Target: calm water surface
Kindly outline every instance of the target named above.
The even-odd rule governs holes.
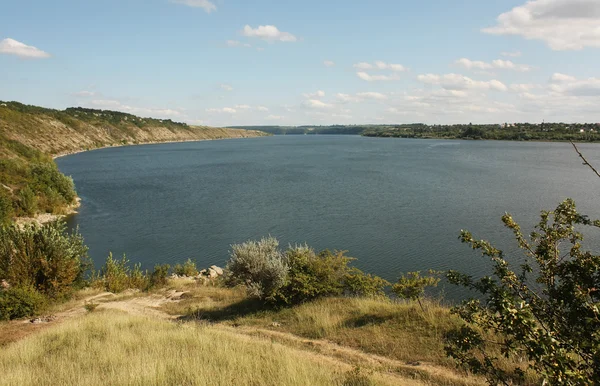
[[[483,274],[488,267],[485,261],[458,240],[460,229],[469,229],[478,237],[489,239],[501,247],[512,250],[510,235],[499,220],[505,211],[512,213],[528,232],[537,221],[540,210],[553,208],[566,197],[574,197],[581,212],[600,218],[598,191],[600,183],[580,161],[569,144],[480,141],[452,141],[366,138],[355,136],[277,136],[262,138],[140,146],[104,149],[57,159],[60,170],[73,177],[83,204],[79,214],[70,219],[70,225],[79,226],[97,266],[102,263],[110,251],[150,268],[157,263],[176,263],[192,257],[201,266],[225,264],[231,244],[268,235],[276,236],[283,245],[305,242],[318,249],[348,250],[350,255],[359,259],[356,265],[365,270],[395,281],[400,272],[427,269],[457,269],[474,274]],[[600,146],[580,145],[589,160],[600,164]]]

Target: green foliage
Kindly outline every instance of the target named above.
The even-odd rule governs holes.
[[[150,277],[150,287],[160,287],[165,286],[168,282],[168,276],[170,268],[170,265],[166,264],[161,265],[155,265],[154,270]]]
[[[27,186],[26,186],[18,192],[18,204],[21,210],[21,212],[27,216],[33,216],[37,211],[37,198],[35,194],[28,184]]]
[[[173,268],[173,273],[180,276],[190,277],[194,277],[198,275],[198,271],[195,262],[194,262],[190,259],[188,259],[183,265],[179,264],[176,264]]]
[[[0,290],[0,320],[9,320],[32,316],[39,312],[44,306],[46,301],[45,297],[33,288],[31,287],[13,287],[6,290]]]
[[[405,276],[403,273],[397,283],[392,287],[392,291],[400,298],[410,300],[419,300],[425,293],[426,287],[436,287],[440,281],[439,275],[442,273],[429,270],[429,276],[422,276],[420,271],[412,272],[408,272]]]
[[[31,172],[34,190],[39,193],[45,193],[49,191],[55,191],[64,201],[64,203],[69,204],[73,202],[76,196],[74,185],[72,178],[66,176],[59,171],[55,163],[38,163],[32,165]]]
[[[97,303],[95,303],[91,301],[89,302],[86,301],[84,304],[84,308],[90,313],[95,311],[95,309],[100,305]]]
[[[112,251],[107,258],[104,266],[101,270],[101,281],[106,291],[114,293],[119,293],[129,288],[129,272],[128,261],[125,255],[119,260],[113,258]]]
[[[346,288],[346,279],[351,272],[349,264],[353,259],[346,256],[344,251],[332,253],[328,249],[317,254],[314,250],[306,246],[289,248],[285,255],[286,260],[289,268],[286,282],[277,292],[277,301],[287,304],[296,304],[326,296],[338,296],[343,294]]]
[[[0,186],[0,226],[8,224],[11,220],[14,214],[12,203],[12,199],[8,191],[2,186]]]
[[[76,231],[70,234],[66,232],[66,224],[59,222],[42,226],[26,225],[21,228],[14,225],[0,227],[0,279],[4,279],[14,287],[32,287],[43,294],[52,298],[58,298],[67,295],[77,286],[83,284],[85,272],[89,269],[90,263],[87,253],[87,248],[84,244],[82,236]]]
[[[232,246],[231,257],[226,267],[227,273],[227,277],[226,281],[231,285],[244,285],[248,288],[249,295],[257,297],[260,299],[271,301],[275,300],[278,291],[285,283],[287,275],[288,267],[285,261],[283,253],[279,250],[279,243],[274,237],[268,237],[257,241],[248,241],[242,244],[237,244]]]
[[[312,300],[320,297],[348,295],[359,296],[378,296],[383,294],[383,288],[390,284],[379,277],[368,275],[348,265],[354,258],[347,257],[343,251],[333,253],[328,250],[317,253],[307,245],[290,247],[284,252],[280,251],[278,242],[275,238],[269,237],[256,242],[252,241],[232,246],[231,258],[227,265],[227,284],[232,285],[245,285],[250,295],[270,303],[292,305]]]
[[[447,275],[450,282],[479,292],[483,298],[468,300],[453,311],[465,321],[466,325],[450,334],[446,351],[462,366],[476,373],[484,374],[491,384],[507,384],[513,379],[519,382],[528,368],[541,375],[550,384],[586,385],[600,383],[600,257],[582,249],[580,228],[586,226],[600,227],[600,221],[592,221],[577,212],[574,201],[567,199],[552,212],[542,212],[541,220],[529,240],[523,235],[519,226],[508,213],[502,219],[506,227],[512,231],[520,248],[525,256],[517,272],[513,270],[502,252],[486,241],[476,241],[468,231],[461,232],[461,240],[482,253],[493,265],[492,275],[477,279],[467,275],[452,271]],[[522,367],[505,369],[498,365],[499,355],[523,363]],[[494,333],[494,339],[487,339],[490,333]]]
[[[114,258],[111,252],[100,272],[100,276],[95,281],[97,286],[104,288],[107,292],[119,293],[129,289],[147,290],[151,284],[151,278],[148,273],[141,270],[141,264],[135,264],[132,268],[125,254],[120,260]]]
[[[356,268],[352,268],[348,274],[346,275],[344,280],[346,293],[352,296],[369,297],[381,297],[385,296],[384,288],[392,284],[380,277],[369,274],[366,274]]]

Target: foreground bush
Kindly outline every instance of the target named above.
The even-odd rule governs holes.
[[[21,288],[12,288],[5,290],[0,290],[0,320],[9,320],[21,318],[37,314],[42,309],[46,302],[46,300],[44,296],[33,288],[29,287],[25,287]]]
[[[384,287],[390,284],[386,281],[376,276],[366,275],[361,271],[349,265],[353,258],[347,257],[344,252],[337,252],[333,253],[327,250],[317,253],[311,248],[307,246],[300,246],[290,247],[287,251],[282,252],[276,239],[271,237],[262,239],[258,242],[251,241],[233,246],[231,258],[227,266],[229,285],[245,285],[250,295],[271,303],[286,304],[296,304],[321,297],[346,295],[365,296],[382,295]]]
[[[198,270],[195,263],[190,259],[189,259],[183,264],[176,264],[173,268],[173,273],[179,276],[193,277],[198,275]]]
[[[0,226],[8,225],[12,218],[14,214],[14,210],[12,204],[12,199],[7,189],[0,185]]]
[[[72,292],[74,288],[83,285],[85,273],[91,265],[87,253],[87,248],[84,244],[82,236],[76,231],[68,234],[65,223],[59,222],[42,226],[32,225],[26,225],[21,228],[15,225],[0,227],[0,280],[5,279],[12,287],[23,288],[33,288],[42,294],[51,298],[61,298]]]
[[[525,256],[517,272],[512,269],[504,254],[486,241],[475,240],[469,232],[462,231],[461,240],[480,252],[493,263],[493,275],[478,279],[451,270],[448,277],[451,282],[479,292],[482,298],[470,300],[454,310],[467,324],[449,335],[448,353],[463,366],[474,372],[485,374],[491,384],[507,384],[515,379],[520,383],[527,369],[534,371],[544,378],[544,384],[587,385],[600,383],[600,256],[582,250],[583,235],[577,230],[585,226],[600,227],[600,221],[592,221],[577,212],[574,201],[568,199],[551,212],[542,212],[541,220],[528,241],[518,225],[508,213],[502,219],[506,227],[512,231]],[[503,356],[522,364],[505,370],[498,364]],[[496,334],[492,343],[488,337],[489,332]]]
[[[247,287],[249,295],[265,300],[271,301],[275,300],[277,296],[277,292],[285,283],[287,276],[288,267],[285,261],[283,254],[279,249],[279,242],[273,237],[264,238],[259,241],[249,241],[242,244],[237,244],[232,246],[231,258],[227,264],[226,269],[228,273],[227,278],[230,285],[236,285],[241,284]]]
[[[125,255],[119,260],[115,259],[110,252],[105,264],[97,275],[92,280],[94,286],[113,293],[119,293],[129,289],[136,289],[145,291],[155,287],[161,287],[167,284],[170,267],[168,264],[162,265],[156,265],[153,272],[142,271],[141,264],[135,264],[131,266],[129,261]]]

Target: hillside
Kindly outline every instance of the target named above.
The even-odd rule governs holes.
[[[15,217],[34,217],[44,213],[63,214],[70,212],[76,204],[76,195],[72,181],[60,173],[52,159],[55,156],[110,146],[119,146],[133,144],[205,140],[254,137],[268,135],[264,132],[233,129],[192,126],[167,120],[139,117],[121,112],[74,108],[69,108],[62,111],[27,105],[16,102],[0,102],[0,224],[9,221]]]
[[[137,117],[133,115],[119,112],[78,108],[71,108],[61,111],[26,105],[15,102],[0,102],[0,140],[13,140],[47,154],[54,155],[115,145],[161,142],[253,137],[266,135],[260,131],[192,126],[167,120]],[[2,156],[15,156],[14,152],[7,154],[4,145],[0,150]]]

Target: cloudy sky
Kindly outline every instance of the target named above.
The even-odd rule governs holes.
[[[9,100],[55,108],[78,106],[125,111],[130,113],[208,125],[278,125],[372,123],[486,123],[528,121],[600,122],[600,0],[410,0],[308,0],[298,1],[266,0],[21,0],[4,2],[0,7],[0,100]]]

